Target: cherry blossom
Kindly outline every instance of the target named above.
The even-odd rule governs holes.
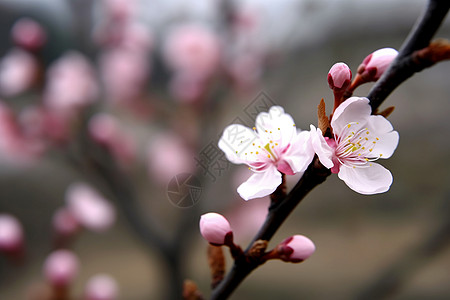
[[[228,160],[236,164],[245,164],[249,166],[249,169],[255,173],[245,182],[239,186],[237,190],[241,197],[246,200],[263,197],[274,192],[282,181],[282,173],[289,175],[305,171],[312,159],[314,154],[309,142],[310,134],[306,131],[298,132],[291,116],[285,113],[283,108],[279,106],[272,106],[268,113],[264,112],[260,113],[256,120],[256,126],[251,129],[239,124],[232,124],[226,128],[219,142],[219,147],[225,154]]]
[[[117,299],[118,295],[118,286],[117,282],[114,278],[107,274],[97,274],[89,279],[85,287],[85,300],[113,300]]]
[[[79,260],[77,256],[72,252],[68,250],[56,250],[49,255],[44,262],[43,271],[46,278],[53,286],[63,287],[68,285],[73,282],[78,273],[79,265]]]
[[[337,173],[339,178],[355,191],[362,194],[375,194],[387,191],[393,180],[391,172],[379,164],[374,162],[380,158],[389,158],[393,153],[398,145],[399,135],[393,128],[390,122],[381,115],[371,115],[371,109],[368,98],[358,97],[351,97],[338,106],[334,113],[331,122],[333,133],[333,138],[323,136],[321,130],[311,125],[311,138],[312,146],[322,164],[326,167],[331,169],[332,173]]]

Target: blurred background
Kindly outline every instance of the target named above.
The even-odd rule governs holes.
[[[6,224],[0,237],[0,299],[51,299],[49,287],[67,284],[64,299],[94,299],[92,278],[101,273],[108,290],[120,300],[178,299],[183,278],[193,279],[207,298],[210,292],[210,278],[206,254],[207,244],[198,232],[199,215],[213,210],[229,218],[237,242],[245,248],[264,219],[268,198],[244,202],[235,190],[250,174],[246,167],[225,164],[215,146],[225,126],[236,121],[252,126],[255,114],[274,103],[283,106],[301,129],[308,129],[310,124],[317,124],[317,104],[324,97],[329,114],[334,100],[326,79],[329,68],[336,62],[346,62],[356,75],[356,68],[369,53],[386,46],[398,49],[426,4],[426,0],[280,0],[276,1],[226,0],[167,1],[157,0],[0,0],[0,215]],[[400,143],[392,159],[380,162],[392,172],[395,180],[389,192],[372,196],[357,195],[334,175],[308,195],[274,237],[270,248],[293,234],[307,235],[318,248],[312,257],[301,265],[270,261],[251,274],[230,299],[450,299],[450,193],[449,130],[450,63],[444,62],[415,76],[399,87],[383,105],[396,107],[389,119],[400,134]],[[180,173],[196,174],[198,190],[193,205],[178,202],[168,195],[170,181]],[[67,248],[59,269],[53,270],[50,255]],[[447,18],[436,37],[450,37],[450,22]],[[372,84],[357,88],[355,95],[366,96]],[[298,178],[287,180],[290,188]],[[11,244],[1,243],[10,236]]]

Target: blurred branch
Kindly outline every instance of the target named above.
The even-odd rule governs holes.
[[[233,267],[223,280],[212,292],[210,299],[226,299],[250,273],[264,262],[248,258],[253,244],[260,240],[269,241],[289,215],[307,194],[315,187],[325,181],[327,177],[331,174],[330,170],[321,165],[316,156],[313,161],[309,166],[300,180],[286,197],[278,199],[270,207],[265,222],[246,250],[243,257],[235,261]],[[450,7],[450,1],[446,0],[430,0],[426,9],[403,44],[396,59],[370,92],[368,97],[371,101],[372,110],[375,111],[391,92],[404,81],[415,73],[423,69],[432,65],[430,60],[425,64],[423,59],[419,64],[414,63],[418,61],[415,51],[420,50],[428,46],[432,37],[438,29]]]
[[[128,175],[119,168],[107,149],[95,143],[88,137],[86,127],[79,130],[78,144],[75,145],[80,149],[73,149],[67,153],[67,157],[74,167],[85,175],[97,181],[104,183],[115,199],[118,207],[140,240],[145,244],[147,248],[159,251],[168,267],[168,274],[171,284],[168,288],[168,294],[167,299],[179,299],[182,294],[182,285],[183,279],[181,265],[183,261],[183,244],[189,236],[186,232],[186,227],[182,228],[188,220],[192,221],[192,219],[184,216],[178,229],[176,230],[184,232],[184,235],[180,238],[181,233],[177,232],[175,239],[171,240],[167,238],[163,230],[155,220],[151,212],[142,213],[142,209],[139,206],[137,197],[133,186]],[[88,124],[88,122],[82,122],[82,124]]]
[[[403,251],[400,257],[377,277],[373,282],[363,289],[355,299],[363,299],[367,300],[376,299],[383,299],[391,295],[396,291],[423,266],[431,259],[435,257],[449,245],[450,241],[450,220],[448,212],[442,218],[441,224],[422,241],[415,246]]]
[[[411,77],[414,73],[422,71],[423,69],[431,66],[438,61],[434,61],[428,60],[426,61],[418,59],[417,51],[421,50],[428,47],[428,51],[434,52],[434,49],[439,49],[434,45],[429,43],[439,28],[447,13],[450,8],[450,1],[446,0],[429,0],[428,4],[424,12],[418,19],[416,23],[400,49],[398,55],[389,68],[377,82],[371,90],[368,95],[371,102],[372,111],[375,111],[394,89],[407,79]]]

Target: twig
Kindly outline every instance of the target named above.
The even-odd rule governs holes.
[[[431,65],[424,64],[414,61],[414,52],[425,48],[429,45],[431,40],[440,26],[446,15],[450,7],[450,1],[446,0],[430,0],[425,10],[419,18],[400,49],[398,55],[391,65],[373,87],[368,95],[373,112],[375,111],[394,89],[407,79],[411,77],[414,73],[418,72]]]

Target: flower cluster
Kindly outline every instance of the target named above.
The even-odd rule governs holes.
[[[357,84],[361,84],[361,76],[351,84],[352,72],[345,63],[337,63],[331,68],[327,79],[335,97],[335,107],[330,123],[327,116],[321,116],[330,124],[317,128],[312,124],[309,131],[298,130],[291,116],[285,113],[282,107],[274,106],[267,113],[261,112],[256,119],[256,126],[251,129],[239,124],[234,124],[227,127],[218,143],[228,160],[236,164],[246,164],[254,174],[245,182],[239,186],[237,190],[241,197],[246,200],[263,197],[273,193],[282,181],[282,174],[291,175],[304,172],[316,154],[320,162],[334,173],[356,192],[363,194],[375,194],[387,191],[392,183],[392,176],[389,171],[374,161],[383,158],[390,158],[398,144],[399,136],[387,119],[380,115],[372,115],[369,99],[362,97],[345,98],[345,94],[354,89]],[[378,79],[396,56],[394,49],[381,49],[368,56],[358,70],[358,77],[369,69],[377,76],[363,76],[369,80]]]

